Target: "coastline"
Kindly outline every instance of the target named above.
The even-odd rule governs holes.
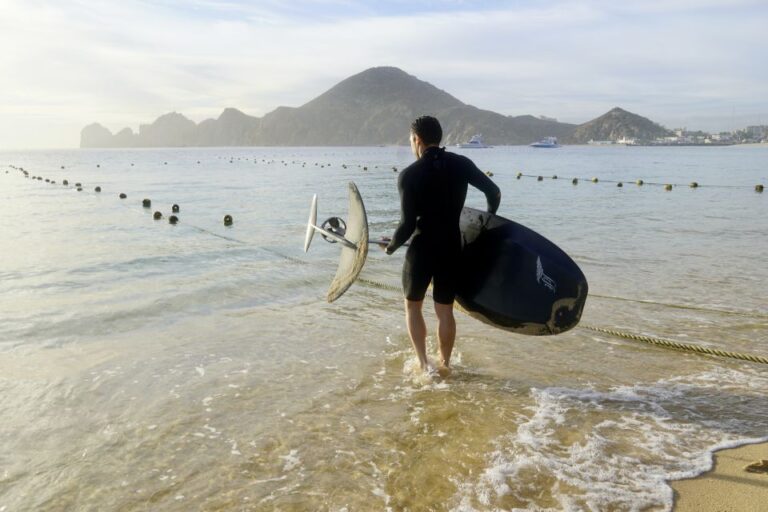
[[[760,510],[768,501],[768,473],[754,473],[746,471],[743,467],[763,459],[768,459],[768,442],[744,445],[736,448],[715,451],[712,469],[694,478],[674,481],[670,483],[674,491],[674,502],[673,511],[678,512],[730,512]]]

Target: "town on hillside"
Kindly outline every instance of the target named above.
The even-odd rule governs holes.
[[[768,125],[756,125],[732,132],[709,133],[701,131],[689,131],[684,128],[675,129],[671,135],[655,138],[651,140],[643,140],[624,137],[614,140],[589,140],[588,145],[610,145],[647,146],[723,146],[741,144],[768,143]]]

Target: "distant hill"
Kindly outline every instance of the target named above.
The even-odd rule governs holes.
[[[408,144],[408,127],[413,119],[424,114],[435,115],[445,129],[443,143],[447,145],[464,142],[477,133],[482,133],[486,143],[497,145],[527,144],[548,136],[555,136],[564,141],[587,142],[598,130],[587,129],[582,132],[582,128],[601,119],[579,126],[531,116],[506,116],[466,104],[444,91],[395,67],[376,67],[347,78],[319,96],[299,107],[279,107],[260,118],[248,115],[234,108],[226,108],[217,119],[208,119],[197,124],[177,112],[165,114],[150,124],[142,124],[137,134],[127,127],[114,135],[98,122],[87,126],[81,131],[81,147],[164,147],[195,146],[319,146]],[[630,134],[634,122],[628,116],[626,122],[618,123]],[[615,109],[604,116],[617,111],[653,124],[649,121],[619,109]]]
[[[672,132],[644,117],[626,111],[620,108],[616,107],[605,114],[593,120],[578,126],[570,136],[565,139],[566,142],[574,144],[584,144],[592,140],[596,141],[628,139],[634,139],[638,141],[649,141],[672,134]]]

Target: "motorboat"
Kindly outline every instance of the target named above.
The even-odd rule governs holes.
[[[482,139],[482,135],[480,134],[472,136],[468,143],[461,143],[456,145],[457,147],[462,148],[489,148],[494,147],[484,143]]]
[[[560,147],[556,137],[547,137],[539,141],[530,144],[531,147],[540,148],[556,148]]]

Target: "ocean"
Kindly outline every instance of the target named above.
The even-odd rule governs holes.
[[[307,255],[303,243],[312,194],[318,193],[319,220],[347,214],[347,182],[357,183],[367,208],[372,236],[391,235],[398,221],[397,175],[413,158],[408,147],[206,148],[26,151],[0,152],[0,512],[78,510],[337,511],[670,510],[674,499],[668,480],[694,476],[710,468],[714,449],[768,440],[768,367],[759,363],[675,351],[585,329],[589,326],[766,357],[768,353],[768,197],[753,187],[768,182],[768,147],[754,146],[665,148],[568,146],[557,149],[519,147],[461,150],[492,176],[503,192],[499,214],[530,227],[558,244],[582,267],[591,287],[580,327],[554,337],[528,337],[500,331],[457,312],[458,333],[451,377],[430,379],[418,375],[405,327],[398,285],[404,251],[388,256],[373,247],[359,282],[334,304],[323,301],[338,262],[338,248],[316,236]],[[427,307],[430,353],[435,354],[434,313]],[[466,204],[484,209],[484,196],[471,190]],[[177,225],[168,223],[172,203],[180,205]]]

